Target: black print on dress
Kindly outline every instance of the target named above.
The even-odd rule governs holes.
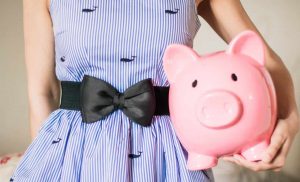
[[[86,8],[82,9],[82,12],[91,12],[95,11],[98,7],[96,6],[92,6],[95,8],[93,9]]]
[[[138,155],[136,154],[129,154],[128,157],[131,158],[136,158],[140,157],[142,152],[140,150]]]
[[[179,10],[180,9],[174,9],[177,11],[169,10],[165,10],[165,13],[172,14],[177,14]]]
[[[63,62],[65,61],[65,56],[63,56],[59,59]]]
[[[9,181],[11,182],[14,181],[13,177],[12,179],[11,177]]]
[[[120,62],[121,61],[126,62],[130,62],[134,60],[136,57],[137,56],[132,56],[132,59],[126,58],[121,58]]]
[[[56,139],[58,140],[53,140],[52,143],[53,144],[57,143],[61,141],[61,138]]]

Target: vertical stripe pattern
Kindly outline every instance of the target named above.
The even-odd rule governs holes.
[[[55,72],[59,80],[81,81],[85,74],[100,78],[108,82],[122,93],[125,89],[143,79],[152,78],[154,85],[169,86],[162,64],[162,59],[165,49],[169,44],[178,43],[193,47],[193,40],[200,26],[194,0],[126,0],[122,1],[102,0],[50,0],[50,14],[52,19],[55,42]],[[40,128],[37,136],[26,150],[19,164],[12,175],[11,181],[30,182],[101,182],[200,182],[213,181],[212,170],[190,171],[186,169],[187,153],[181,145],[175,133],[169,116],[154,116],[150,127],[143,127],[131,121],[121,110],[117,110],[98,122],[88,124],[83,122],[79,111],[69,110],[59,108],[50,113]],[[129,153],[135,154],[137,158],[128,158]]]

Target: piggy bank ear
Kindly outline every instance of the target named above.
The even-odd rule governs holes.
[[[197,54],[193,49],[185,45],[179,44],[172,44],[166,47],[163,58],[163,67],[167,77],[169,83],[173,83],[180,72],[184,70],[189,65],[195,62],[199,56]]]
[[[228,48],[227,53],[236,54],[241,54],[246,55],[252,58],[260,64],[260,65],[264,65],[265,63],[264,47],[263,42],[257,33],[248,30],[243,32],[238,35],[231,41],[229,45],[229,50]]]

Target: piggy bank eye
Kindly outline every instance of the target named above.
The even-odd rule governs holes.
[[[196,87],[197,83],[197,80],[194,80],[192,84],[192,87]]]
[[[231,77],[233,81],[237,81],[238,78],[237,77],[235,73],[231,74]]]

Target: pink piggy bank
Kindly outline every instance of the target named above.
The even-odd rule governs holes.
[[[251,31],[244,31],[233,39],[226,51],[222,51],[202,56],[199,56],[192,48],[179,44],[171,44],[166,48],[163,59],[163,67],[170,85],[169,96],[169,104],[170,118],[178,138],[188,153],[187,168],[190,170],[197,170],[210,168],[217,165],[219,156],[231,155],[237,153],[242,154],[248,161],[256,161],[261,160],[262,154],[268,146],[276,122],[277,110],[277,105],[275,89],[270,75],[264,66],[265,62],[263,42],[257,34]]]

